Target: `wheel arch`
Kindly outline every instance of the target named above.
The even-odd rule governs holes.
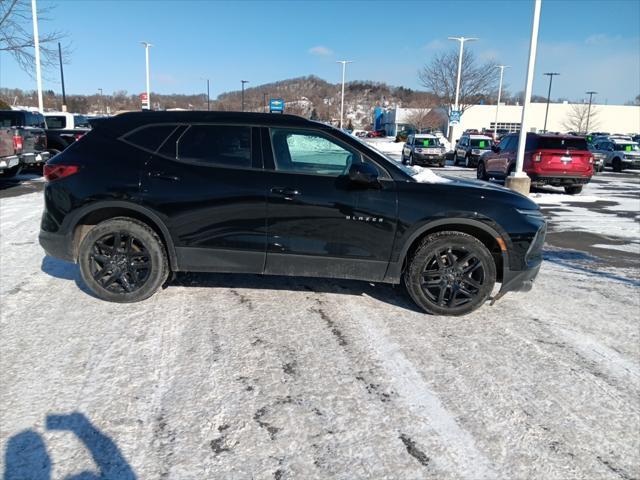
[[[73,258],[77,258],[78,250],[80,243],[90,228],[105,220],[116,217],[127,217],[136,219],[146,224],[159,235],[166,249],[170,267],[172,271],[177,271],[177,260],[174,243],[170,233],[164,222],[158,214],[146,207],[128,201],[102,201],[77,210],[70,220],[68,230],[71,234]]]

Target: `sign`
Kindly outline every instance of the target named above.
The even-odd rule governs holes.
[[[453,125],[456,124],[460,123],[461,113],[460,111],[451,111],[449,118],[449,123]]]
[[[269,108],[271,113],[277,112],[278,113],[283,113],[284,109],[285,103],[283,99],[270,99]]]
[[[142,103],[142,107],[143,111],[144,109],[148,110],[150,109],[149,105],[149,101],[148,96],[146,92],[139,94],[139,97]]]

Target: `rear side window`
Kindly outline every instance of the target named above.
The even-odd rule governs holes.
[[[252,164],[251,155],[251,127],[241,126],[213,125],[192,125],[181,137],[178,143],[177,159],[182,161],[195,162],[215,166],[222,166],[234,168],[251,168]]]
[[[540,149],[552,149],[575,150],[588,150],[587,142],[584,138],[548,137],[538,137],[537,148]]]
[[[141,128],[133,131],[124,137],[125,141],[143,149],[153,152],[155,152],[169,135],[175,130],[176,125],[154,125]]]
[[[49,129],[65,129],[66,127],[66,117],[64,116],[47,116],[46,118],[46,122]]]

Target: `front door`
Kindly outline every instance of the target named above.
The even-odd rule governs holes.
[[[265,272],[271,274],[349,278],[379,281],[384,277],[390,256],[396,229],[397,196],[394,182],[385,170],[357,150],[329,133],[313,130],[282,128],[263,129],[267,191],[267,258]],[[350,183],[347,173],[350,166],[358,161],[372,163],[380,173],[380,183],[366,188]]]

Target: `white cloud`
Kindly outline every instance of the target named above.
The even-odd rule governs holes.
[[[308,51],[309,54],[320,56],[329,56],[333,55],[333,51],[327,47],[320,45],[312,47]]]
[[[435,39],[433,40],[432,40],[423,47],[426,50],[439,50],[445,47],[445,43],[441,40],[439,39]]]

